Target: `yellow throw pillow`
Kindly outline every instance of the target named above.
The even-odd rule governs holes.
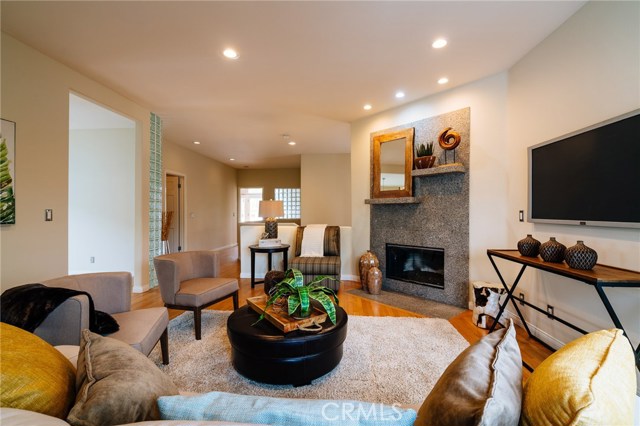
[[[75,368],[65,357],[52,346],[37,336],[24,330],[4,323],[0,323],[0,406],[33,411],[64,419],[75,399]]]
[[[522,426],[555,425],[633,425],[633,415],[636,386],[635,362],[630,343],[621,330],[611,329],[591,333],[577,339],[561,348],[538,366],[525,384],[521,422]]]

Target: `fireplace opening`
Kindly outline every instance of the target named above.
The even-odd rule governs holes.
[[[436,248],[401,245],[386,243],[386,277],[392,279],[433,287],[444,289],[444,249]]]

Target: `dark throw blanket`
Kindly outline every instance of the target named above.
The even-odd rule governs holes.
[[[94,309],[93,300],[88,293],[76,290],[54,287],[48,287],[42,284],[26,284],[21,286],[8,289],[0,295],[0,321],[18,327],[33,333],[52,311],[69,298],[79,295],[86,295],[89,300],[89,329],[93,332],[103,335],[119,331],[119,326],[116,320],[108,314]]]

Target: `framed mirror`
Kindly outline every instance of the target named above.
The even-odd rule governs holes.
[[[414,128],[409,128],[372,137],[372,151],[371,198],[385,198],[412,197],[412,179],[411,175],[413,152]]]

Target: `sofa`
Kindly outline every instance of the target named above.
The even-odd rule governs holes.
[[[83,330],[75,368],[61,352],[32,334],[0,322],[2,346],[0,422],[3,426],[131,424],[144,425],[236,425],[241,424],[312,425],[413,425],[417,426],[462,425],[536,425],[593,424],[620,425],[633,424],[636,384],[634,355],[628,340],[619,329],[603,330],[585,335],[566,345],[541,363],[522,387],[522,362],[513,324],[487,335],[461,353],[445,371],[420,407],[409,408],[354,401],[311,401],[224,394],[220,392],[196,395],[181,395],[170,380],[146,357],[123,342]],[[38,390],[31,389],[25,397],[20,384],[28,386],[59,369],[63,371],[57,382],[49,382]],[[353,410],[346,416],[328,415],[324,410],[328,405],[336,409],[348,406]],[[73,358],[74,348],[59,348]],[[51,401],[59,411],[44,405]],[[66,396],[68,403],[59,404]]]

